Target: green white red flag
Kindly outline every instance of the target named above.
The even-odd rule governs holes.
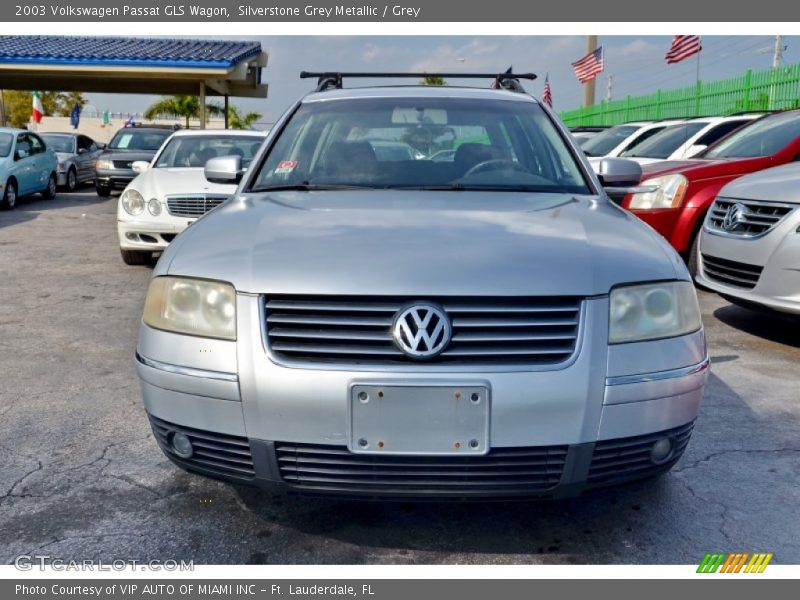
[[[44,111],[40,96],[38,91],[34,91],[33,96],[32,111],[31,118],[33,122],[38,124],[41,123]]]

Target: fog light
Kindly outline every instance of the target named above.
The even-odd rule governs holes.
[[[651,449],[650,456],[651,461],[655,464],[661,464],[667,461],[672,457],[673,451],[673,443],[671,439],[667,438],[661,438],[654,443]]]
[[[176,432],[171,435],[170,443],[173,450],[179,457],[187,459],[193,455],[193,447],[189,438],[183,432]]]
[[[126,233],[126,238],[132,241],[139,241],[139,237],[137,233],[129,232]]]

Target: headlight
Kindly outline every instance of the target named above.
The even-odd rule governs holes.
[[[172,332],[219,339],[236,340],[235,290],[231,284],[220,282],[179,277],[161,276],[153,279],[149,287],[144,309],[143,321],[151,327]]]
[[[701,328],[700,311],[694,287],[690,282],[680,281],[620,287],[612,290],[609,300],[609,343],[620,343],[672,337],[689,334]]]
[[[157,198],[153,198],[148,201],[147,207],[150,214],[154,216],[158,216],[161,212],[162,208],[161,204]]]
[[[134,216],[142,213],[144,209],[145,205],[144,199],[140,193],[133,189],[126,189],[120,197],[120,201],[123,208],[127,213]]]
[[[109,160],[96,160],[96,169],[101,170],[110,170],[114,168],[113,161]]]
[[[683,175],[677,174],[651,178],[641,182],[640,186],[659,186],[655,191],[636,194],[633,194],[632,198],[628,207],[634,209],[653,209],[676,208],[680,206],[684,198],[688,185],[688,181]]]

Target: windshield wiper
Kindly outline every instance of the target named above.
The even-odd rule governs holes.
[[[307,182],[301,182],[292,184],[278,184],[258,187],[250,190],[255,193],[275,191],[324,191],[347,190],[368,190],[381,189],[374,186],[359,185],[351,184],[319,184]]]
[[[550,188],[546,188],[542,186],[528,185],[497,185],[485,184],[487,185],[473,184],[469,185],[461,183],[451,183],[453,184],[431,185],[422,185],[392,186],[392,189],[428,191],[470,191],[515,192],[550,192],[557,191]]]

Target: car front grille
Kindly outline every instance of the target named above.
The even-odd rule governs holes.
[[[439,356],[423,361],[427,364],[521,364],[552,365],[564,362],[572,356],[576,349],[581,311],[581,299],[573,297],[453,297],[449,298],[425,298],[424,302],[434,302],[443,308],[452,323],[452,339]],[[273,297],[266,300],[266,331],[270,351],[276,359],[286,361],[332,361],[356,364],[416,364],[420,362],[407,357],[394,343],[392,333],[393,320],[398,311],[412,303],[410,298],[362,297]]]
[[[112,163],[114,168],[117,169],[129,170],[132,169],[132,165],[133,161],[125,160],[113,160]]]
[[[228,196],[192,195],[188,196],[170,196],[166,197],[168,213],[173,216],[196,218],[203,215],[221,204],[228,199]]]
[[[561,478],[567,454],[567,446],[495,448],[484,456],[412,456],[356,454],[341,446],[283,443],[275,442],[275,451],[282,479],[295,490],[308,491],[322,491],[426,494],[430,492],[451,494],[488,493],[520,493],[541,492],[556,486]]]
[[[794,205],[781,203],[751,200],[740,200],[725,198],[717,198],[710,209],[706,226],[712,231],[723,233],[727,235],[743,237],[757,237],[765,234],[773,228],[790,212],[794,209]],[[724,221],[729,209],[736,204],[740,205],[740,219],[735,222],[735,226],[729,229],[725,228]]]
[[[645,435],[597,442],[594,449],[588,479],[590,485],[603,485],[652,476],[669,469],[683,454],[689,441],[694,425],[694,421],[683,426],[669,430]],[[656,441],[666,437],[673,441],[673,449],[667,460],[659,464],[655,464],[650,457],[652,446]]]
[[[753,289],[758,283],[763,267],[702,254],[703,272],[708,279],[721,283],[735,287],[747,289]]]
[[[160,446],[170,459],[187,469],[199,471],[205,474],[250,481],[255,475],[250,446],[247,438],[176,425],[150,415],[151,428]],[[182,458],[175,453],[171,446],[169,437],[174,432],[181,432],[188,436],[194,449],[192,456],[188,458]]]

